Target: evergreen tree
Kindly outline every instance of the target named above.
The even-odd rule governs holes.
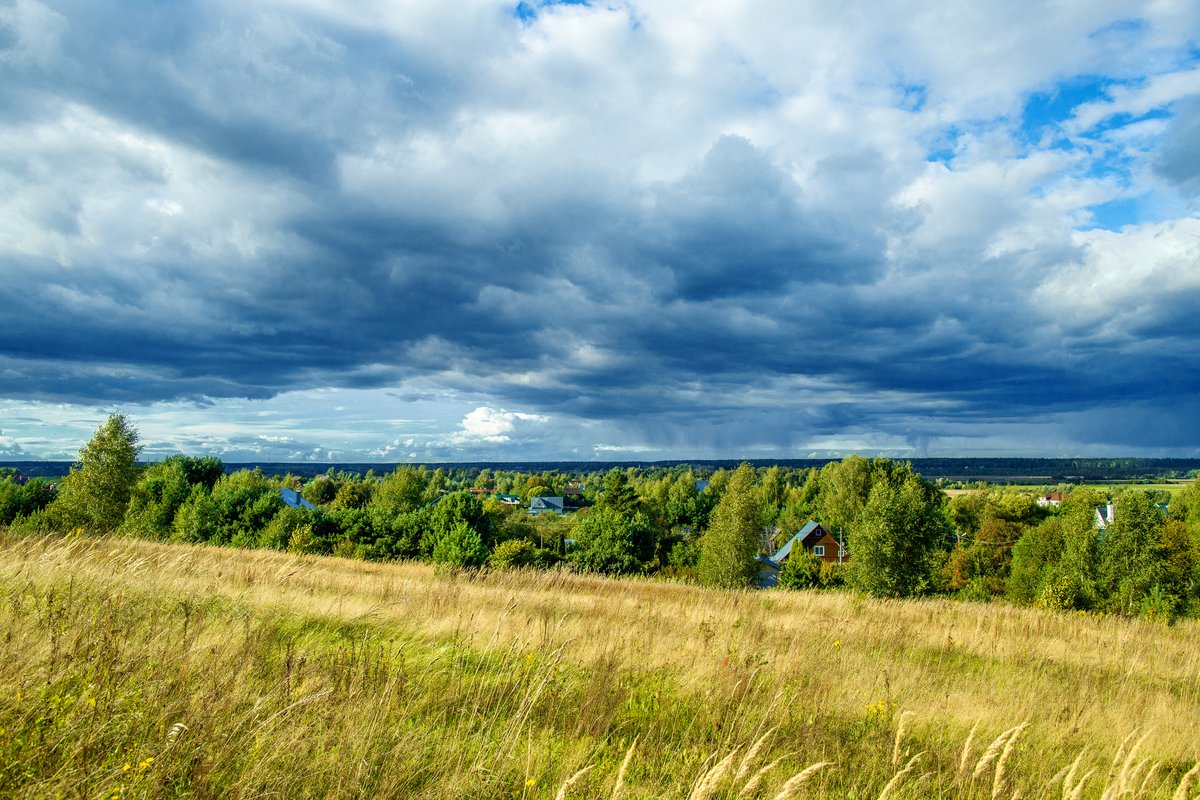
[[[477,531],[466,522],[462,521],[457,523],[449,530],[438,536],[432,551],[432,562],[439,564],[445,564],[454,567],[480,567],[487,561],[489,553]]]
[[[597,503],[598,507],[610,509],[625,518],[631,518],[641,510],[641,503],[636,490],[630,485],[628,475],[623,471],[615,468],[604,478],[604,490]]]

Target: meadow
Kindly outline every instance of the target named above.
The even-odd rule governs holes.
[[[1191,620],[1170,626],[1132,619],[940,600],[883,601],[837,592],[727,592],[646,580],[617,580],[560,572],[455,572],[412,563],[385,563],[123,539],[0,534],[0,795],[7,797],[157,797],[690,798],[1195,798],[1200,726],[1200,631]]]

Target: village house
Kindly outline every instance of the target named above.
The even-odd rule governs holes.
[[[780,572],[797,548],[816,557],[824,563],[844,563],[849,560],[848,549],[833,534],[817,522],[810,520],[777,551],[772,556],[758,555],[759,569],[757,583],[762,588],[777,586]]]
[[[495,500],[505,505],[515,506],[520,504],[520,496],[512,494],[501,494],[492,489],[478,488],[471,488],[467,491],[482,499],[488,499]]]
[[[845,545],[838,541],[826,528],[816,521],[810,520],[802,529],[793,536],[770,558],[782,568],[797,546],[826,563],[842,563],[850,559]]]
[[[297,509],[313,509],[316,507],[292,488],[284,487],[279,490],[280,497],[287,507]]]
[[[1048,494],[1039,496],[1036,500],[1037,505],[1044,508],[1049,507],[1057,507],[1061,505],[1064,499],[1063,493],[1057,492],[1053,492]]]
[[[563,496],[553,497],[536,496],[530,498],[529,514],[536,515],[544,513],[555,513],[561,515],[565,513],[564,500]]]

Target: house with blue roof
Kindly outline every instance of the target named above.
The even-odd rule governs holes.
[[[297,492],[290,488],[284,487],[279,490],[280,496],[284,503],[291,508],[296,508],[315,509],[314,505],[305,499]]]
[[[529,514],[536,515],[544,513],[555,513],[561,515],[565,513],[564,498],[560,496],[554,497],[535,496],[530,498]]]

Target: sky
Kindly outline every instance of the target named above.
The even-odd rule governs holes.
[[[0,0],[0,459],[71,459],[109,412],[127,413],[152,459],[178,452],[241,461],[391,462],[825,457],[854,453],[902,456],[1200,456],[1200,5],[1193,0],[1034,2],[691,0],[525,1],[343,0]]]

